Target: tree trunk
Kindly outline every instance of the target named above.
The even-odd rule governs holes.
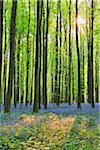
[[[92,105],[93,109],[94,107],[94,84],[93,73],[94,75],[93,70],[93,41],[94,43],[93,39],[93,35],[94,23],[94,4],[93,0],[91,0],[91,37],[90,35],[91,39],[91,45],[90,43],[91,47],[91,57],[90,70],[90,85],[91,93],[90,98]]]
[[[1,78],[2,64],[2,47],[3,33],[3,0],[1,0],[0,3],[0,110],[1,108],[1,97],[2,93],[1,88]]]
[[[7,51],[7,29],[6,16],[6,8],[5,10],[5,38],[4,51],[4,106],[5,104],[6,89],[6,76],[7,74],[6,75],[7,69],[7,59],[9,58],[6,57]]]
[[[82,55],[83,58],[81,59],[83,60],[82,65],[82,73],[83,71],[82,78],[83,76],[82,81],[82,101],[84,104],[85,96],[85,91],[84,87],[85,89],[84,80],[84,44],[83,42],[83,46],[82,50],[83,48]]]
[[[61,1],[59,0],[59,4],[60,14],[60,39],[59,37],[60,44],[59,55],[60,53],[59,60],[60,58],[59,63],[59,68],[58,81],[58,98],[57,105],[59,105],[60,101],[60,95],[61,81],[61,57],[62,43],[62,19],[61,6]]]
[[[73,60],[72,67],[72,99],[74,102],[74,62]]]
[[[56,61],[56,65],[55,76],[55,88],[54,95],[55,93],[54,100],[57,104],[58,102],[57,103],[58,100],[58,2],[57,5],[57,12],[56,25],[56,59],[55,57]]]
[[[65,47],[66,54],[66,58],[65,61],[66,59],[66,64],[65,77],[65,102],[69,102],[67,101],[68,99],[68,57],[67,44],[67,27],[66,29],[67,25],[67,21],[66,19],[64,26],[64,41],[65,45],[64,43]]]
[[[46,18],[46,43],[44,43],[43,54],[43,96],[44,108],[47,109],[47,56],[48,42],[48,28],[49,14],[49,5],[48,7],[49,3],[48,0],[47,1],[47,9],[46,13],[47,11]]]
[[[18,46],[17,59],[17,94],[16,92],[17,96],[17,101],[19,104],[19,80],[20,72],[19,74],[20,61],[20,45],[21,39],[21,35],[19,35],[18,40]]]
[[[78,94],[77,107],[80,108],[81,108],[80,95],[80,87],[81,89],[80,84],[80,54],[79,47],[78,34],[78,0],[76,0],[76,44],[77,54],[78,60],[77,58],[78,64]]]
[[[38,112],[38,101],[39,103],[38,98],[38,89],[39,91],[38,87],[39,89],[38,84],[39,86],[38,81],[38,72],[39,74],[38,65],[38,59],[39,55],[38,51],[39,47],[39,10],[40,4],[39,0],[37,0],[37,23],[36,36],[36,46],[35,59],[35,75],[34,79],[35,77],[34,82],[35,80],[34,87],[34,99],[33,112]]]
[[[39,71],[39,91],[37,92],[39,92],[38,96],[39,104],[39,110],[41,107],[41,52],[42,48],[41,50],[42,46],[41,45],[42,43],[41,38],[42,40],[41,35],[41,30],[42,18],[43,4],[43,0],[40,2],[39,18],[39,43],[40,41],[39,46],[39,65],[38,63],[39,67],[38,65]]]
[[[29,67],[30,57],[29,59],[30,55],[29,44],[29,40],[30,26],[30,0],[29,1],[29,11],[28,22],[28,26],[27,39],[27,60],[26,69],[27,67],[26,72],[27,70],[26,77],[26,101],[25,102],[27,107],[28,101],[28,93],[29,89],[28,91],[29,87],[28,89],[29,84],[28,86],[29,73]]]
[[[35,40],[35,31],[36,27],[35,23],[34,23],[34,27],[33,36],[33,46],[32,59],[32,65],[31,63],[32,67],[32,78],[31,87],[30,100],[30,106],[32,104],[33,98],[33,89],[34,85],[33,87],[34,75],[34,55],[35,43],[34,44]],[[34,2],[34,16],[35,16],[35,1]],[[35,17],[34,17],[34,22],[36,21]]]
[[[95,102],[99,102],[99,56],[98,58],[99,54],[98,50],[96,52],[95,66]],[[98,49],[100,48],[96,48]]]
[[[71,79],[72,65],[72,53],[71,40],[71,0],[70,0],[69,9],[69,101],[68,102],[70,106],[71,104]]]
[[[89,48],[88,57],[89,55],[88,60],[89,58],[88,63],[88,100],[92,105],[93,109],[94,107],[94,88],[93,73],[93,28],[94,24],[93,26],[94,20],[94,9],[93,11],[94,7],[94,3],[93,0],[91,0],[91,11],[90,15],[91,13],[90,20],[90,29],[89,44]]]
[[[5,105],[4,112],[6,113],[10,112],[10,106],[12,94],[12,88],[14,75],[15,61],[15,57],[16,43],[16,38],[15,40],[16,34],[16,16],[17,4],[17,0],[13,0],[12,3],[12,11],[11,16],[10,31],[10,54],[9,67],[9,71],[8,86],[8,90],[6,96]]]

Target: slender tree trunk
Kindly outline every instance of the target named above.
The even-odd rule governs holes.
[[[23,57],[22,57],[24,54],[23,50],[24,48],[24,14],[25,16],[24,9],[24,3],[22,3],[22,9],[23,7],[22,16],[22,34],[23,32],[22,37],[22,51],[20,51],[20,65],[19,69],[20,69],[19,73],[20,73],[19,79],[20,83],[20,89],[19,93],[20,91],[19,96],[21,100],[20,99],[21,103],[20,107],[21,109],[24,99],[24,85],[23,80],[24,82],[23,71],[23,65],[24,65],[23,61]]]
[[[55,89],[54,94],[55,94],[54,98],[54,102],[55,100],[57,104],[58,98],[58,2],[57,4],[57,12],[56,25],[56,65],[55,78]]]
[[[48,28],[49,14],[49,1],[47,0],[47,7],[46,14],[47,12],[46,17],[46,42],[43,49],[43,96],[44,108],[47,109],[47,55],[48,55],[47,51],[48,47]]]
[[[99,58],[98,55],[99,57],[99,52],[98,51],[99,47],[98,46],[96,53],[95,66],[95,102],[99,102]]]
[[[19,35],[18,40],[18,46],[17,59],[17,94],[16,92],[17,96],[16,95],[17,99],[18,104],[19,102],[19,85],[20,87],[19,83],[19,79],[20,73],[19,73],[20,59],[20,45],[21,39],[21,35]]]
[[[90,16],[90,26],[89,30],[90,28],[89,42],[89,47],[88,51],[89,49],[88,54],[88,102],[90,102],[91,103],[93,108],[94,108],[94,86],[93,71],[93,34],[94,20],[94,4],[93,0],[91,0],[91,9],[90,13],[91,11]]]
[[[40,10],[39,15],[39,43],[40,41],[39,46],[39,64],[38,69],[39,67],[39,95],[38,93],[39,97],[38,99],[39,101],[39,109],[41,109],[41,52],[42,48],[41,43],[42,45],[42,41],[41,38],[42,40],[41,35],[41,30],[42,18],[43,4],[43,0],[40,2],[40,8],[39,12]]]
[[[43,84],[42,82],[43,90],[43,105],[45,103],[45,99],[44,94],[45,96],[45,90],[43,85],[46,83],[44,83],[45,79],[45,69],[44,71],[45,67],[45,16],[44,3],[43,4]]]
[[[67,102],[68,98],[68,57],[67,44],[67,30],[66,25],[67,27],[67,22],[66,20],[64,27],[64,42],[66,54],[66,58],[65,61],[66,59],[66,64],[65,77],[65,102]]]
[[[39,52],[38,54],[39,44],[39,10],[40,4],[39,0],[37,0],[37,23],[36,36],[36,46],[35,59],[35,77],[34,90],[34,99],[33,112],[38,112],[38,101],[39,103],[38,98],[38,87],[39,89],[38,84],[39,86],[38,81],[38,72],[39,74],[38,69],[38,60]]]
[[[11,16],[10,31],[10,58],[9,67],[9,71],[8,86],[8,90],[6,96],[5,106],[4,111],[6,113],[10,112],[10,106],[12,94],[12,87],[14,75],[15,61],[15,57],[16,43],[16,38],[15,40],[16,34],[16,16],[17,4],[17,0],[13,0],[12,3],[12,11]]]
[[[60,101],[60,95],[61,81],[61,57],[62,43],[62,19],[61,6],[61,1],[59,0],[59,4],[60,16],[60,39],[59,37],[60,44],[59,55],[60,53],[59,60],[60,58],[59,62],[60,60],[59,65],[59,73],[58,76],[59,74],[58,79],[58,98],[57,105],[59,105]]]
[[[53,72],[51,72],[51,91],[52,95],[51,102],[55,103],[54,102],[54,83]],[[52,67],[53,65],[53,60],[52,62]],[[53,67],[52,68],[53,70]]]
[[[34,85],[33,87],[34,75],[34,55],[35,43],[34,44],[35,40],[35,31],[36,27],[35,22],[36,22],[36,18],[34,17],[34,26],[33,39],[33,46],[32,59],[32,80],[31,87],[30,100],[30,106],[32,104],[33,98],[33,89]],[[35,17],[35,0],[34,2],[34,15]]]
[[[3,0],[1,0],[0,3],[0,110],[1,108],[1,96],[2,98],[1,94],[2,96],[1,85],[1,78],[2,64],[2,47],[3,33]]]
[[[93,73],[94,75],[93,70],[93,41],[94,43],[93,39],[93,35],[94,23],[94,2],[95,1],[91,0],[91,37],[90,35],[91,39],[91,57],[90,70],[90,87],[91,91],[90,98],[92,105],[93,109],[94,107],[94,84]]]
[[[81,108],[80,95],[80,88],[81,90],[80,83],[80,54],[79,47],[78,34],[78,0],[76,0],[76,46],[77,50],[78,62],[78,94],[77,107],[80,108]]]
[[[5,38],[4,51],[4,106],[5,104],[6,89],[6,77],[7,73],[6,75],[7,69],[7,56],[6,58],[7,50],[7,29],[6,16],[6,8],[5,11]]]
[[[71,76],[72,66],[71,68],[72,62],[72,53],[71,40],[71,0],[70,0],[69,9],[69,101],[68,102],[70,106],[71,104]]]
[[[73,60],[72,67],[72,99],[74,102],[74,62]]]
[[[32,104],[33,92],[33,78],[34,66],[34,34],[33,37],[33,46],[32,59],[32,65],[31,63],[32,67],[32,80],[31,87],[30,100],[30,106]]]
[[[27,40],[27,61],[26,68],[27,66],[26,72],[27,70],[26,77],[26,101],[25,102],[27,107],[28,101],[28,88],[29,90],[28,86],[29,72],[29,65],[30,59],[29,61],[30,57],[29,59],[30,55],[29,44],[29,40],[30,26],[30,0],[29,1],[29,10],[28,23],[28,27]]]
[[[82,49],[83,51],[82,51],[82,56],[83,58],[82,58],[83,62],[82,62],[82,72],[83,72],[83,74],[82,74],[82,102],[84,103],[84,99],[85,99],[85,89],[84,88],[85,86],[84,86],[84,45],[83,45],[83,48]],[[83,43],[84,44],[84,43]]]
[[[16,76],[16,53],[15,55],[15,59],[14,72],[14,78],[13,82],[14,86],[14,106],[16,109],[17,103],[17,89]]]
[[[88,82],[87,82],[88,83],[88,101],[90,103],[92,102],[90,100],[91,91],[90,91],[90,80],[89,77],[90,77],[90,64],[91,62],[90,61],[91,61],[90,35],[91,35],[91,27],[90,26],[91,26],[90,8],[89,8],[89,27],[87,27],[87,24],[86,27],[87,27],[87,41],[89,42],[87,44],[88,44]],[[87,22],[86,23],[87,23]],[[88,29],[89,28],[89,29]]]

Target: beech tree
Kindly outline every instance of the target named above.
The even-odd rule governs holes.
[[[56,58],[55,56],[56,65],[55,70],[56,68],[55,73],[55,88],[54,92],[55,96],[54,97],[56,104],[58,100],[58,10],[59,2],[57,2],[57,10],[56,23],[56,31],[55,42],[56,56],[55,54]]]
[[[43,96],[45,109],[47,109],[47,59],[48,51],[47,53],[48,47],[48,29],[49,23],[48,25],[49,17],[49,1],[47,0],[47,4],[46,15],[46,41],[45,46],[43,50],[43,57],[44,55],[43,62],[43,78],[44,76],[43,81]]]
[[[12,95],[12,88],[14,75],[15,61],[15,57],[16,43],[16,37],[15,39],[16,35],[16,16],[17,4],[17,0],[12,0],[12,11],[11,15],[10,28],[10,58],[9,62],[10,60],[9,65],[9,74],[8,83],[8,87],[6,95],[5,103],[5,107],[4,109],[5,113],[10,112],[10,106]]]
[[[2,44],[3,40],[2,42],[3,38],[3,1],[1,0],[0,3],[0,105],[1,103],[1,94],[2,96],[1,87],[1,78],[2,64]]]
[[[69,77],[68,75],[69,83],[69,102],[68,100],[69,104],[70,106],[71,104],[71,70],[72,66],[71,68],[72,57],[72,53],[71,40],[71,0],[69,2]]]
[[[29,5],[28,3],[29,7],[29,12],[28,25],[27,39],[27,62],[26,66],[27,70],[26,79],[26,107],[28,103],[28,93],[29,89],[28,86],[29,72],[29,66],[30,60],[29,62],[30,56],[29,58],[30,54],[29,45],[29,41],[30,27],[30,12],[31,14],[30,9],[30,0],[29,1]]]
[[[78,61],[77,59],[78,67],[78,93],[77,106],[79,108],[81,108],[80,95],[80,88],[81,90],[80,83],[80,57],[79,44],[78,31],[78,0],[76,0],[76,43],[77,55],[78,59],[77,57]]]
[[[34,86],[34,100],[33,111],[36,112],[38,111],[38,88],[39,90],[38,84],[39,86],[38,81],[38,72],[39,74],[38,69],[38,57],[39,53],[38,55],[39,43],[39,14],[40,2],[41,1],[37,0],[37,21],[36,34],[36,46],[35,59],[35,77],[34,77],[35,79],[34,83],[35,81]]]

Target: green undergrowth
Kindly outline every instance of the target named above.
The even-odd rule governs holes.
[[[52,113],[47,113],[49,114],[36,115],[38,116],[33,115],[29,116],[27,115],[23,115],[16,121],[12,124],[1,126],[0,127],[0,149],[5,150],[15,150],[13,149],[20,150],[50,150],[60,150],[62,146],[63,148],[64,139],[66,138],[66,134],[68,134],[73,125],[75,120],[75,116],[65,117],[61,115],[59,115],[59,116]]]
[[[64,146],[63,150],[100,150],[100,129],[95,120],[93,115],[89,115],[87,116],[77,116],[75,123],[74,123],[73,127],[68,135],[66,140]]]
[[[95,121],[94,116],[85,116],[81,115],[73,116],[65,117],[67,116],[59,115],[59,116],[52,113],[46,113],[48,114],[36,115],[30,115],[32,116],[27,115],[23,115],[20,117],[12,124],[2,126],[1,124],[0,129],[0,150],[98,150],[100,149],[99,144],[99,138],[100,134],[99,129]]]

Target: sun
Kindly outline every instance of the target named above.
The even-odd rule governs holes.
[[[85,24],[85,20],[82,16],[78,16],[78,18],[76,20],[77,24],[80,25]]]

